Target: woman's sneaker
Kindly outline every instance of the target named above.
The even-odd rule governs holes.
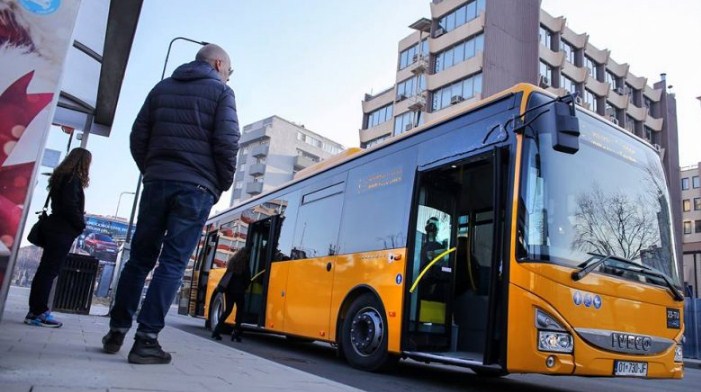
[[[55,319],[52,314],[48,311],[47,311],[38,315],[33,315],[30,311],[26,316],[24,322],[26,324],[36,326],[52,328],[60,328],[63,324]]]

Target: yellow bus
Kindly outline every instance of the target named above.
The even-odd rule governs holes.
[[[574,96],[556,97],[529,84],[520,84],[451,115],[369,149],[349,152],[334,160],[317,164],[285,185],[210,218],[187,273],[180,312],[205,318],[208,328],[219,322],[224,298],[215,289],[230,255],[243,246],[250,248],[252,278],[243,315],[244,328],[333,344],[352,367],[373,371],[386,368],[402,358],[467,367],[481,374],[534,373],[560,375],[682,378],[683,303],[674,248],[668,192],[658,152],[645,141],[575,105]]]

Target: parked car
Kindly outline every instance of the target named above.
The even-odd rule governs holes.
[[[118,245],[109,235],[98,233],[92,233],[85,237],[83,248],[90,254],[101,260],[110,261],[115,261],[118,250]]]

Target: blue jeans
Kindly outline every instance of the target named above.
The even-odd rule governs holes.
[[[140,301],[146,277],[158,260],[158,266],[155,270],[137,319],[138,324],[137,335],[155,337],[164,326],[164,319],[180,286],[185,269],[198,241],[214,201],[214,195],[203,187],[191,183],[168,181],[150,181],[145,183],[141,198],[137,224],[133,238],[130,258],[126,263],[120,277],[112,310],[110,324],[111,329],[126,332],[131,326],[133,318]]]

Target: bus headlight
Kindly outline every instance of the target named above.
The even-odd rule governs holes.
[[[683,349],[681,345],[676,345],[675,347],[675,351],[674,362],[683,362]]]
[[[572,353],[573,351],[573,337],[567,332],[565,328],[556,321],[554,317],[539,309],[536,309],[536,318],[535,322],[538,333],[538,350],[543,351],[551,352]]]

